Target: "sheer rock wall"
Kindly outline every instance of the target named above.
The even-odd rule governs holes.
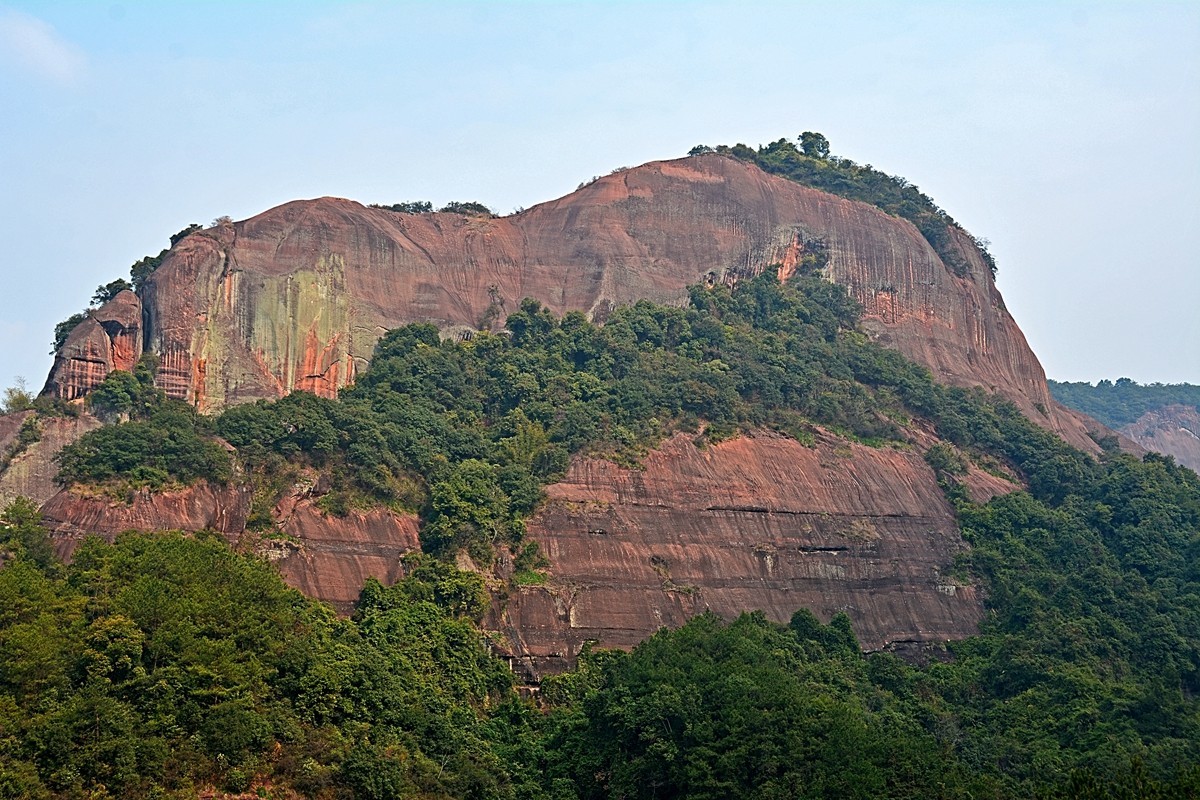
[[[520,587],[493,615],[491,622],[513,645],[512,655],[536,673],[557,671],[573,662],[582,644],[592,639],[610,646],[632,646],[663,626],[673,627],[708,609],[728,617],[753,608],[782,623],[804,606],[826,621],[839,611],[847,612],[864,647],[872,650],[909,644],[933,645],[975,634],[983,605],[974,588],[948,576],[954,556],[966,548],[934,474],[917,452],[865,447],[827,436],[811,448],[777,435],[764,433],[698,449],[687,436],[678,435],[647,456],[642,470],[627,469],[604,460],[575,461],[564,481],[548,488],[549,503],[529,522],[529,537],[539,542],[551,565],[546,585]]]

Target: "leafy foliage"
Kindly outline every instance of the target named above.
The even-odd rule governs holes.
[[[1188,384],[1154,384],[1142,385],[1128,378],[1121,378],[1116,381],[1102,380],[1094,385],[1084,382],[1066,382],[1048,381],[1051,392],[1058,401],[1070,407],[1083,412],[1112,428],[1121,428],[1135,421],[1145,413],[1168,405],[1177,404],[1200,407],[1200,386]]]
[[[133,286],[130,282],[120,278],[97,287],[91,300],[91,306],[97,307],[103,305],[116,297],[121,291],[132,290]]]
[[[372,204],[370,207],[393,211],[398,213],[415,214],[431,213],[433,209],[432,203],[425,201],[410,201],[387,205]]]
[[[56,458],[60,466],[57,480],[64,485],[80,483],[97,484],[115,482],[160,489],[172,481],[185,484],[203,479],[216,483],[225,483],[232,476],[230,455],[209,436],[211,424],[190,406],[179,401],[163,401],[137,420],[94,430],[62,449]]]
[[[55,326],[53,343],[50,352],[51,355],[56,355],[65,343],[71,332],[88,318],[87,311],[72,314],[72,315]]]
[[[353,620],[342,620],[283,585],[276,572],[264,563],[236,554],[218,537],[165,534],[123,536],[113,547],[92,539],[81,546],[71,567],[44,569],[33,541],[45,541],[33,503],[17,502],[4,511],[0,542],[16,561],[0,571],[0,649],[6,667],[0,671],[0,791],[5,796],[144,796],[206,784],[244,792],[256,778],[282,780],[309,796],[513,797],[485,722],[488,712],[515,702],[508,668],[490,656],[472,621],[485,608],[480,578],[420,556],[408,560],[408,577],[389,588],[368,584]]]
[[[33,394],[28,388],[26,380],[19,376],[14,379],[13,385],[5,388],[0,403],[0,414],[7,414],[16,413],[32,408],[35,398]]]
[[[102,416],[119,416],[143,418],[165,400],[165,394],[154,385],[158,366],[157,359],[153,354],[147,353],[142,356],[132,373],[120,370],[111,371],[102,383],[88,394],[87,402],[93,411]]]

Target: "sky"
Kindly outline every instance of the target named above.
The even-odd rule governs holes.
[[[371,202],[475,200],[503,213],[568,194],[580,183],[618,167],[683,156],[694,144],[762,144],[812,129],[828,136],[834,153],[906,177],[992,248],[1005,301],[1051,378],[1200,383],[1200,2],[622,2],[252,3],[0,2],[0,387],[22,376],[35,391],[45,379],[54,324],[86,306],[95,287],[119,277],[188,223],[248,217],[294,198],[336,196]]]

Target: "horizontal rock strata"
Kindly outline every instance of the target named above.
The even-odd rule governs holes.
[[[677,436],[646,457],[643,470],[627,469],[606,461],[586,460],[574,464],[563,482],[550,486],[547,506],[529,523],[529,536],[540,543],[551,564],[549,584],[520,588],[491,622],[513,642],[513,654],[535,672],[554,671],[572,662],[585,641],[628,648],[663,626],[676,626],[706,609],[728,616],[759,608],[774,620],[785,621],[799,608],[810,608],[826,621],[839,610],[848,613],[865,648],[878,649],[903,643],[940,643],[975,633],[983,608],[974,588],[946,576],[954,558],[965,546],[933,473],[918,453],[875,449],[827,438],[811,449],[791,439],[765,434],[698,449],[686,436]]]

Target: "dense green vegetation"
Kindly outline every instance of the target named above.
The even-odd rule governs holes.
[[[500,720],[484,728],[488,715],[501,716],[515,702],[508,668],[490,657],[469,616],[483,608],[481,580],[420,556],[411,560],[409,578],[390,588],[368,585],[353,620],[337,620],[327,609],[287,588],[267,564],[237,554],[220,538],[166,534],[125,536],[114,546],[87,541],[66,569],[47,559],[44,533],[37,528],[36,508],[19,502],[5,511],[0,540],[16,560],[0,571],[0,798],[161,796],[164,789],[189,797],[206,784],[240,792],[256,781],[280,782],[306,795],[330,797],[513,797],[496,742]]]
[[[58,454],[59,481],[65,484],[85,483],[117,490],[136,487],[163,488],[170,484],[188,484],[201,479],[224,484],[233,475],[230,454],[212,436],[212,421],[198,414],[192,406],[179,401],[170,401],[153,383],[158,362],[149,353],[140,360],[133,373],[114,371],[89,395],[88,402],[93,412],[103,419],[124,419],[129,421],[103,427],[91,432]]]
[[[260,523],[291,470],[310,467],[332,477],[326,508],[335,514],[357,503],[384,503],[421,511],[423,545],[433,555],[466,549],[485,562],[497,546],[513,547],[525,582],[536,582],[539,557],[522,539],[523,520],[574,452],[631,460],[673,430],[715,440],[744,428],[770,426],[804,440],[818,423],[870,443],[903,447],[905,426],[924,419],[943,441],[928,452],[972,545],[956,573],[981,585],[991,610],[980,636],[950,646],[951,661],[917,668],[884,653],[863,658],[845,616],[823,626],[804,610],[783,627],[752,613],[730,623],[703,616],[678,631],[660,633],[631,654],[594,651],[575,672],[546,682],[538,708],[520,700],[475,625],[487,602],[480,579],[424,554],[411,558],[407,579],[390,588],[368,583],[353,619],[343,620],[285,588],[270,568],[210,537],[129,535],[112,547],[88,542],[65,569],[50,559],[32,507],[10,507],[0,534],[9,562],[0,577],[0,796],[145,796],[159,789],[190,797],[200,786],[281,788],[317,797],[647,798],[802,797],[1196,797],[1200,784],[1200,478],[1163,457],[1086,456],[1029,422],[1012,405],[983,393],[938,386],[926,372],[854,330],[857,311],[841,289],[804,275],[783,286],[769,274],[730,288],[694,289],[688,309],[637,303],[596,327],[576,313],[557,319],[530,300],[508,319],[508,333],[444,343],[430,326],[404,326],[381,339],[371,370],[334,402],[305,394],[234,408],[209,421],[154,394],[150,362],[133,376],[113,375],[91,401],[131,420],[88,435],[63,453],[65,481],[146,483],[232,478],[230,455],[209,437],[223,436],[254,485]],[[957,483],[968,461],[1019,473],[1030,489],[975,506]]]
[[[408,201],[389,205],[371,204],[370,207],[402,213],[412,214],[433,213],[433,208],[432,203],[428,201]]]
[[[1094,385],[1084,382],[1066,382],[1048,381],[1051,392],[1057,400],[1067,406],[1083,412],[1112,428],[1118,429],[1135,421],[1145,413],[1168,405],[1179,404],[1200,407],[1200,386],[1188,384],[1163,384],[1159,383],[1142,385],[1127,378],[1121,378],[1116,381],[1102,380]]]
[[[1097,466],[1094,478],[1062,500],[1021,492],[960,510],[973,550],[963,567],[990,588],[992,613],[979,637],[952,645],[953,661],[917,669],[886,653],[862,657],[845,615],[824,626],[804,610],[783,627],[752,613],[730,623],[703,615],[678,631],[663,631],[630,654],[593,650],[576,671],[544,683],[540,709],[517,697],[507,667],[491,657],[475,624],[486,605],[482,579],[424,555],[409,557],[407,578],[390,588],[368,582],[353,618],[343,620],[284,586],[272,568],[208,535],[128,534],[113,545],[87,541],[65,569],[53,559],[34,505],[20,500],[2,514],[0,589],[0,798],[192,796],[207,786],[282,798],[285,790],[312,797],[547,798],[972,797],[1179,798],[1200,796],[1200,480],[1165,459],[1112,455]]]
[[[947,266],[961,276],[966,274],[968,267],[953,232],[958,231],[973,242],[994,274],[997,267],[987,248],[987,242],[969,235],[927,195],[903,178],[887,174],[869,165],[860,165],[851,160],[831,155],[829,142],[822,134],[805,131],[799,138],[800,147],[786,139],[780,139],[756,150],[740,143],[733,146],[722,145],[712,148],[701,144],[690,151],[689,156],[715,152],[753,163],[766,171],[833,194],[872,204],[891,214],[907,219],[915,225]]]

